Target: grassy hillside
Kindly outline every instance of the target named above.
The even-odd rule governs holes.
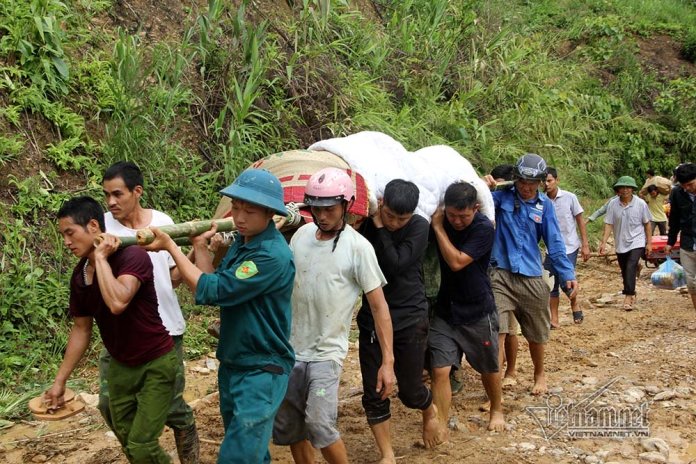
[[[54,212],[65,199],[80,192],[100,196],[101,171],[115,160],[128,159],[140,164],[146,174],[146,202],[180,220],[209,217],[217,201],[217,191],[250,162],[269,153],[307,146],[316,140],[369,129],[388,133],[410,149],[442,143],[455,147],[483,173],[498,163],[510,162],[527,150],[538,152],[559,168],[564,184],[589,200],[606,197],[616,176],[629,173],[640,179],[649,167],[666,174],[680,161],[695,159],[696,144],[696,2],[692,0],[379,0],[209,1],[207,5],[196,1],[4,0],[0,3],[0,415],[12,415],[12,401],[50,381],[64,349],[69,324],[66,318],[67,282],[74,259],[64,252],[54,224]],[[192,318],[187,352],[192,357],[210,349],[199,320],[214,316],[211,310],[185,305]]]

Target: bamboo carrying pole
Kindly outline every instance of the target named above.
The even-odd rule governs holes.
[[[236,230],[233,219],[230,216],[225,218],[199,221],[193,221],[182,223],[163,226],[159,227],[160,230],[170,236],[180,246],[190,245],[190,237],[195,236],[210,230],[213,222],[217,223],[217,232],[228,232]],[[135,245],[143,246],[154,242],[154,235],[149,228],[138,229],[135,237],[118,237],[121,243],[118,247],[125,247]],[[300,214],[298,205],[289,202],[286,206],[288,210],[288,216],[274,215],[273,219],[279,229],[286,225],[291,226],[296,226],[301,222],[302,218]],[[95,238],[94,245],[98,246],[104,238],[100,237]]]
[[[199,235],[211,229],[213,222],[217,223],[217,232],[228,232],[236,229],[232,218],[224,218],[215,220],[195,221],[159,227],[160,230],[174,239]],[[153,232],[148,228],[137,230],[136,237],[137,245],[146,245],[152,243],[155,239]]]
[[[179,245],[186,245],[190,244],[189,236],[195,236],[207,231],[211,228],[213,221],[217,224],[217,232],[227,232],[237,230],[231,217],[213,220],[197,221],[168,225],[159,227],[160,230],[170,236]],[[125,247],[135,245],[143,246],[154,242],[154,233],[148,228],[137,230],[135,237],[130,236],[122,237],[118,237],[120,241],[120,247]],[[97,247],[103,239],[101,236],[95,239],[94,244]]]

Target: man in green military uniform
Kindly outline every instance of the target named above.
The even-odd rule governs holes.
[[[274,418],[287,390],[288,376],[294,364],[294,352],[289,342],[291,315],[290,300],[295,272],[293,258],[287,243],[272,221],[273,214],[287,215],[280,183],[270,172],[249,168],[220,193],[232,198],[231,213],[239,234],[217,269],[213,269],[212,258],[207,248],[207,242],[216,232],[215,224],[210,230],[192,239],[195,265],[181,252],[169,236],[154,228],[155,241],[146,248],[168,251],[174,259],[184,281],[195,294],[196,304],[219,305],[221,310],[220,340],[216,355],[221,362],[219,373],[220,406],[225,432],[217,463],[269,463],[271,458],[268,449]]]

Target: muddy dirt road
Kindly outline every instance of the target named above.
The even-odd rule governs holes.
[[[522,343],[519,358],[519,384],[504,391],[504,405],[508,425],[505,433],[486,432],[487,415],[477,410],[484,396],[479,379],[470,368],[464,371],[465,389],[453,399],[452,416],[457,430],[452,430],[450,442],[432,450],[425,450],[420,441],[420,414],[403,408],[397,398],[393,402],[393,440],[399,463],[583,463],[696,462],[696,314],[687,295],[679,292],[655,289],[649,283],[650,270],[644,269],[638,284],[637,310],[623,312],[618,265],[594,259],[578,267],[585,318],[583,325],[573,325],[567,301],[561,301],[561,328],[552,332],[546,355],[550,394],[536,398],[529,393],[532,383],[532,368],[526,344]],[[63,422],[24,422],[0,433],[0,463],[72,463],[87,464],[126,463],[115,439],[108,436],[97,411],[89,409]],[[360,375],[355,347],[351,347],[342,378],[339,424],[352,462],[369,463],[377,460],[378,454],[363,415],[360,399]],[[217,447],[223,433],[218,407],[214,372],[205,374],[205,360],[188,362],[188,400],[194,401],[202,445],[202,463],[216,463]],[[292,462],[288,449],[272,447],[273,462]],[[175,456],[172,434],[166,430],[161,443]],[[633,435],[628,437],[598,436],[600,430],[606,435],[616,434]],[[584,431],[591,435],[573,439]]]

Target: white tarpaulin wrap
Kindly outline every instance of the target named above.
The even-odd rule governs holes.
[[[494,210],[492,196],[484,181],[480,179],[470,162],[450,147],[442,145],[426,147],[414,152],[407,151],[401,144],[384,133],[365,131],[345,137],[329,139],[317,142],[310,146],[309,150],[324,150],[339,156],[365,178],[370,194],[370,215],[377,210],[377,199],[382,197],[386,184],[393,179],[400,178],[414,182],[420,189],[420,198],[416,213],[429,219],[443,200],[446,188],[455,181],[468,181],[477,189],[481,212],[494,222]]]

